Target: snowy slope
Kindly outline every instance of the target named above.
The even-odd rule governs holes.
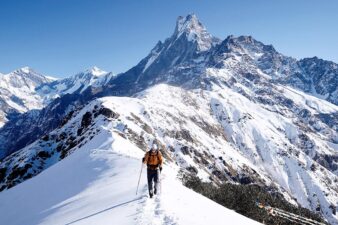
[[[194,172],[201,178],[245,184],[256,183],[269,187],[283,194],[286,199],[295,204],[299,204],[314,211],[319,207],[320,212],[333,224],[338,220],[331,209],[338,203],[337,182],[337,170],[331,169],[330,165],[322,164],[317,155],[335,155],[337,150],[336,145],[329,141],[329,134],[335,132],[324,123],[317,122],[321,132],[315,132],[295,126],[294,115],[291,109],[281,108],[276,112],[262,104],[253,102],[229,88],[216,89],[211,91],[197,89],[189,90],[161,84],[140,93],[131,98],[127,97],[108,97],[96,100],[77,113],[62,127],[7,158],[0,164],[0,168],[7,168],[5,177],[2,181],[0,188],[10,187],[42,171],[88,143],[91,139],[96,140],[105,130],[100,128],[102,123],[109,123],[109,127],[139,148],[145,151],[154,139],[166,149],[164,153],[171,162],[177,163],[179,167]],[[303,108],[313,112],[323,113],[338,112],[337,106],[290,88],[284,88],[280,93],[293,99],[298,109]],[[106,141],[99,139],[96,144],[101,144]],[[103,148],[98,146],[92,148]]]
[[[116,133],[109,124],[102,124],[102,132],[67,158],[46,170],[37,176],[15,187],[0,194],[0,211],[1,223],[8,225],[67,224],[140,224],[197,224],[222,224],[226,221],[232,224],[260,224],[223,207],[200,195],[184,187],[176,177],[177,169],[171,165],[165,165],[162,177],[162,189],[161,196],[151,199],[147,198],[146,173],[143,169],[139,193],[135,195],[137,181],[142,157],[144,152]]]

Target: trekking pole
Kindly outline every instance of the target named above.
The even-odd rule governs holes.
[[[137,186],[136,195],[137,195],[140,181],[143,168],[143,163],[142,161],[140,173]]]
[[[160,193],[162,196],[162,174],[160,170],[160,180],[159,178],[160,184]]]

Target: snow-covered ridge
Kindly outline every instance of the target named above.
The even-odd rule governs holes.
[[[178,168],[168,164],[163,169],[161,195],[150,200],[146,195],[147,191],[146,182],[146,170],[143,170],[142,178],[140,184],[139,194],[135,195],[135,185],[138,178],[141,160],[144,153],[129,140],[124,139],[106,122],[97,127],[101,132],[71,155],[32,179],[0,194],[0,209],[1,221],[7,225],[68,224],[98,224],[102,225],[114,223],[119,224],[137,224],[141,225],[154,224],[190,224],[203,225],[211,222],[215,224],[222,224],[226,221],[239,225],[243,224],[252,225],[260,224],[221,206],[183,186],[176,177]]]
[[[131,143],[135,147],[144,150],[155,140],[165,149],[165,155],[180,167],[194,172],[200,177],[207,180],[211,177],[221,182],[256,183],[273,187],[281,193],[291,202],[298,203],[304,207],[314,210],[319,207],[322,214],[334,224],[337,219],[331,207],[336,205],[338,200],[337,185],[337,171],[316,161],[320,155],[334,155],[337,150],[335,146],[328,137],[334,133],[330,127],[318,120],[314,125],[322,131],[313,133],[311,126],[304,124],[300,126],[294,121],[292,109],[281,109],[283,115],[259,103],[255,103],[238,93],[227,87],[219,89],[215,86],[213,90],[207,91],[198,89],[189,91],[181,88],[160,84],[138,94],[134,98],[124,97],[107,97],[93,101],[69,120],[65,126],[54,131],[42,139],[35,142],[4,160],[0,168],[7,168],[4,185],[8,185],[10,181],[19,183],[35,170],[39,173],[39,165],[51,165],[74,151],[78,151],[93,139],[100,138],[102,134],[108,131]],[[315,98],[311,100],[311,96],[287,89],[281,92],[295,99],[299,94],[302,98],[295,101],[296,107],[326,113],[338,110],[337,106]],[[9,180],[13,175],[13,169],[20,167],[24,164],[33,166],[26,169],[22,176],[16,176],[14,180]],[[101,108],[106,109],[111,116],[103,117],[99,113]],[[134,155],[124,149],[116,153]],[[317,108],[312,103],[323,101]],[[109,137],[107,141],[101,140],[96,143],[109,143]],[[327,137],[320,134],[325,133]]]

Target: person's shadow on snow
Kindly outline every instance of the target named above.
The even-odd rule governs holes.
[[[140,196],[140,197],[133,199],[129,201],[118,204],[105,209],[92,214],[81,218],[65,224],[66,225],[68,225],[73,224],[86,219],[102,213],[113,209],[130,203],[137,201],[143,198],[145,196]]]

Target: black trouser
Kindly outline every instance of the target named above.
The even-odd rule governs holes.
[[[158,190],[159,178],[159,170],[157,169],[149,169],[148,167],[147,172],[148,185],[149,195],[151,195],[155,193],[156,194]],[[154,186],[154,193],[153,190],[153,181],[155,185]]]

